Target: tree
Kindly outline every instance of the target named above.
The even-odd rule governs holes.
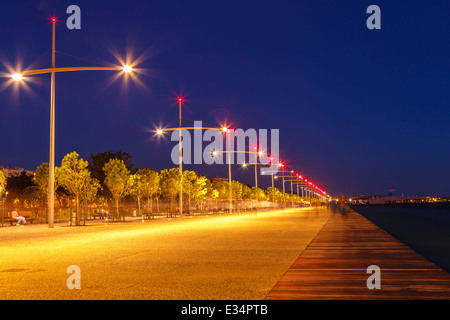
[[[283,200],[283,196],[282,192],[278,189],[273,187],[268,187],[265,191],[265,193],[268,199],[273,202],[282,202]]]
[[[160,174],[160,180],[161,194],[166,198],[170,199],[170,216],[172,216],[173,207],[173,203],[179,192],[180,186],[180,176],[178,168],[172,168],[169,170],[163,169]]]
[[[34,217],[36,218],[45,213],[48,207],[46,204],[48,199],[47,198],[46,193],[43,193],[38,186],[29,186],[25,191],[28,196],[27,198],[29,199],[28,204],[29,202],[30,207],[34,213]]]
[[[43,194],[43,202],[48,203],[48,195],[49,169],[49,165],[47,161],[37,167],[34,177],[34,182],[37,187],[37,190]],[[60,183],[58,179],[55,179],[55,196],[58,202],[59,202],[60,212],[63,205],[62,200],[65,196],[66,198],[68,193]],[[37,191],[33,191],[33,195],[35,202],[37,197],[36,192]]]
[[[146,178],[147,180],[146,171],[143,169],[139,169],[135,174],[131,175],[132,183],[132,185],[130,189],[130,195],[134,198],[135,198],[138,204],[138,214],[141,215],[141,199],[145,196]]]
[[[183,193],[187,195],[188,201],[188,214],[190,214],[191,210],[191,198],[192,198],[195,186],[195,182],[197,179],[197,174],[193,171],[186,170],[184,171],[183,172],[182,179],[183,189]]]
[[[212,182],[212,186],[218,193],[217,198],[222,200],[225,199],[229,199],[229,192],[228,187],[229,189],[229,184],[228,182],[224,182],[213,180]]]
[[[232,198],[232,199],[237,200],[241,200],[243,195],[243,189],[244,185],[241,183],[237,181],[232,180],[231,182]]]
[[[213,200],[218,198],[219,196],[219,191],[214,188],[213,184],[210,179],[206,179],[205,183],[206,193],[205,195],[206,199],[210,199]]]
[[[36,185],[41,192],[46,195],[48,195],[48,191],[49,173],[49,165],[46,161],[46,163],[43,163],[37,167],[35,174],[34,180]]]
[[[132,155],[129,154],[120,150],[115,152],[109,150],[101,153],[94,154],[90,154],[88,158],[88,162],[89,164],[88,168],[94,178],[98,180],[102,186],[105,186],[105,173],[103,169],[106,163],[107,163],[112,159],[118,159],[123,161],[127,169],[132,173],[134,165],[132,159]]]
[[[208,181],[209,181],[205,176],[201,175],[202,176],[197,176],[197,178],[193,184],[192,193],[192,199],[196,204],[200,202],[202,210],[203,210],[203,203],[207,196],[208,189],[207,186]]]
[[[76,215],[76,225],[79,225],[79,215],[80,197],[86,192],[86,188],[88,188],[90,183],[92,182],[89,170],[87,169],[88,165],[88,162],[79,157],[79,155],[75,152],[66,155],[62,160],[61,167],[57,167],[55,171],[56,180],[71,194],[75,197]]]
[[[80,197],[83,203],[85,208],[89,206],[96,198],[99,187],[100,189],[100,184],[98,180],[89,176],[86,181],[86,183],[85,187],[82,191]],[[85,212],[84,216],[86,219],[86,213],[88,212]]]
[[[33,180],[33,175],[26,172],[27,171],[23,171],[17,174],[14,174],[6,178],[6,185],[9,193],[8,198],[11,197],[11,199],[18,198],[23,200],[27,199],[27,193],[24,191],[29,187],[36,185]]]
[[[107,186],[113,197],[115,202],[115,212],[114,214],[115,218],[119,219],[119,200],[129,194],[133,182],[132,177],[130,172],[127,168],[124,161],[119,159],[110,159],[105,165],[103,169],[105,173],[105,185]]]
[[[153,170],[148,168],[144,168],[137,171],[142,177],[142,183],[143,197],[147,198],[147,207],[149,208],[151,214],[153,214],[153,197],[158,194],[160,177],[159,173]]]

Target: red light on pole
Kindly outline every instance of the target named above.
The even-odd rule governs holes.
[[[176,98],[177,103],[184,103],[185,97],[181,95],[177,95]]]

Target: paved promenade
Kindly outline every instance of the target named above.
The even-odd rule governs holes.
[[[298,300],[349,299],[382,299],[386,300],[397,299],[407,300],[412,299],[450,299],[450,274],[424,258],[354,211],[343,214],[337,213],[331,216],[319,233],[297,259],[265,299],[271,300],[280,299]],[[376,265],[380,268],[381,276],[381,289],[368,289],[366,282],[372,273],[367,274],[367,268],[371,265]]]
[[[326,209],[300,208],[267,212],[217,215],[148,220],[143,223],[138,220],[130,222],[118,222],[90,221],[88,226],[70,227],[65,224],[56,224],[52,230],[45,225],[31,225],[0,228],[0,299],[101,299],[173,300],[221,299],[225,300],[246,299],[263,300],[327,221],[332,212]],[[81,289],[68,289],[66,283],[69,276],[66,269],[72,265],[78,265],[81,271]]]

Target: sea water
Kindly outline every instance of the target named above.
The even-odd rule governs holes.
[[[438,203],[434,204],[393,205],[361,206],[351,206],[351,208],[399,240],[424,257],[448,272],[450,272],[450,203]]]

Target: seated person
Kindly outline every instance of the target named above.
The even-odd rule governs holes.
[[[109,213],[102,208],[101,210],[100,208],[100,214],[101,214],[104,219],[105,217],[109,219]]]
[[[13,212],[12,210],[11,217],[19,222],[16,223],[18,224],[16,225],[24,224],[26,223],[26,219],[22,216],[21,217],[15,209]]]

